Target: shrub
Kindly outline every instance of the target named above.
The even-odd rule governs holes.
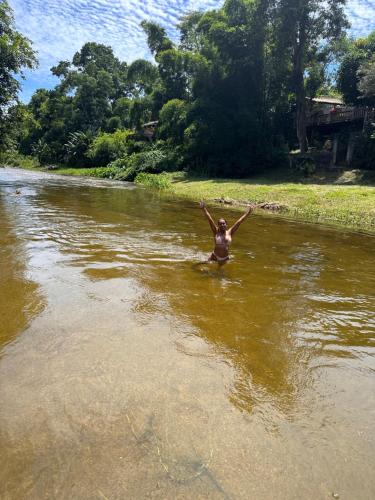
[[[316,165],[314,159],[310,157],[302,155],[291,155],[291,167],[295,172],[303,175],[307,177],[308,176],[313,174],[316,170]]]
[[[129,145],[127,151],[128,155],[130,155],[134,153],[138,153],[147,151],[153,148],[152,143],[151,145],[149,141],[145,140],[139,140],[135,135],[134,140],[130,141],[129,140]]]
[[[118,130],[113,133],[101,133],[94,139],[89,148],[87,155],[92,161],[93,165],[104,166],[115,160],[126,156],[130,138],[134,133],[130,130]]]
[[[19,167],[27,169],[38,168],[40,165],[39,161],[35,158],[30,156],[25,156],[21,154],[14,151],[2,153],[0,155],[0,166],[5,167]]]
[[[111,162],[108,166],[110,168],[120,169],[124,169],[128,166],[129,160],[129,158],[128,157],[124,157],[122,158],[118,158],[118,159]]]
[[[73,164],[77,166],[86,167],[89,161],[87,157],[87,153],[89,149],[90,145],[93,140],[93,136],[92,132],[88,131],[77,131],[69,133],[69,138],[68,142],[64,144],[65,154],[64,160],[69,164]]]
[[[126,169],[117,169],[114,179],[116,180],[125,181],[129,181],[129,182],[134,180],[136,173],[133,169],[129,168],[124,168]]]
[[[113,116],[107,120],[106,125],[106,129],[109,133],[113,133],[114,132],[122,127],[121,118],[118,116]]]
[[[165,172],[158,174],[153,174],[141,172],[136,177],[134,182],[137,184],[141,184],[146,186],[155,188],[160,189],[168,189],[171,185],[171,181],[169,177]]]
[[[153,171],[157,172],[162,170],[162,166],[164,161],[166,160],[166,156],[164,152],[158,149],[154,149],[138,153],[135,153],[129,157],[129,166],[133,168],[138,171]]]
[[[189,107],[186,101],[178,99],[171,99],[162,108],[160,112],[160,116],[158,128],[158,136],[166,140],[172,144],[182,144],[184,137],[184,131],[186,127],[187,118],[187,114]]]
[[[54,155],[53,150],[49,144],[43,139],[39,139],[32,147],[32,155],[36,157],[40,163],[46,163],[54,160]]]
[[[148,149],[120,158],[111,162],[108,166],[116,172],[114,179],[129,181],[133,181],[137,175],[142,172],[151,173],[159,173],[168,170],[176,170],[176,166],[175,155],[170,151],[155,147],[149,146]]]

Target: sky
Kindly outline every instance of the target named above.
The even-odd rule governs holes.
[[[26,103],[37,88],[53,88],[59,80],[50,73],[50,68],[62,60],[71,60],[74,54],[89,40],[111,46],[119,59],[129,62],[139,58],[150,59],[150,55],[140,23],[144,19],[153,20],[164,26],[173,40],[177,38],[175,27],[179,19],[184,13],[194,10],[207,10],[220,7],[224,0],[19,0],[7,0],[14,12],[16,28],[33,42],[33,47],[38,52],[39,66],[35,71],[25,73],[26,80],[22,82],[21,99]],[[375,29],[375,0],[347,0],[347,14],[352,26],[351,31],[354,37],[363,36]]]

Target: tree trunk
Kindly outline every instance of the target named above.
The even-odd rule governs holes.
[[[306,119],[306,99],[304,83],[302,74],[298,76],[298,81],[296,89],[297,113],[297,135],[299,143],[300,151],[301,153],[305,153],[307,150]]]
[[[306,29],[307,20],[306,18],[307,12],[304,8],[300,20],[294,47],[294,73],[297,111],[296,129],[301,154],[307,152],[306,117],[306,97],[304,79],[304,70],[305,72],[304,62],[307,36]]]

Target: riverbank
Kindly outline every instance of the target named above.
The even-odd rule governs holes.
[[[245,179],[213,179],[193,177],[181,172],[161,174],[167,182],[160,183],[160,175],[147,175],[151,182],[140,182],[147,187],[153,184],[163,187],[164,196],[174,196],[197,201],[203,199],[210,204],[224,207],[240,209],[251,203],[256,213],[265,213],[306,222],[324,224],[359,231],[375,233],[375,185],[360,185],[373,182],[372,177],[366,178],[355,170],[351,171],[316,175],[309,179],[299,178],[294,174],[283,171],[270,172],[268,176],[261,176]],[[64,175],[103,177],[104,169],[78,168],[61,168],[50,170],[39,168],[41,170]]]
[[[177,196],[198,200],[203,199],[209,202],[232,207],[239,207],[252,204],[258,213],[272,213],[282,217],[290,218],[306,222],[325,224],[360,231],[375,233],[375,187],[362,185],[342,185],[295,182],[282,182],[265,178],[239,179],[198,179],[181,177],[174,180],[168,190]]]

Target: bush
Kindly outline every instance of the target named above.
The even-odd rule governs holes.
[[[158,149],[154,149],[138,153],[135,153],[129,157],[129,166],[133,168],[138,171],[145,171],[149,172],[151,171],[160,172],[166,159],[166,154],[162,151]]]
[[[110,162],[107,167],[108,168],[112,179],[127,181],[133,181],[140,172],[152,173],[159,173],[165,171],[174,171],[179,168],[177,156],[178,158],[178,148],[173,152],[163,149],[159,147],[151,146],[146,143],[147,149],[144,143],[138,141],[131,144],[131,148],[135,147],[145,148],[143,151],[133,153],[129,155],[125,155]]]
[[[106,125],[106,129],[109,133],[113,133],[114,132],[122,127],[121,118],[118,116],[113,116],[107,120]]]
[[[104,166],[117,159],[122,158],[127,155],[127,151],[131,137],[134,133],[130,130],[118,130],[113,133],[101,133],[94,139],[89,148],[87,155],[92,161],[93,165]]]
[[[9,152],[0,153],[0,166],[5,167],[18,167],[27,169],[38,168],[40,165],[39,161],[35,158],[30,156],[25,156],[21,154],[14,151]]]
[[[32,147],[32,155],[36,157],[40,163],[47,163],[53,161],[54,161],[54,152],[52,147],[43,139],[39,139]]]
[[[108,168],[123,169],[127,168],[129,162],[129,158],[128,157],[124,157],[113,161],[110,164],[109,162]]]
[[[136,175],[136,172],[131,168],[127,168],[125,169],[118,169],[114,178],[116,180],[125,181],[129,181],[129,182],[133,181]]]
[[[146,186],[155,188],[160,189],[168,189],[171,185],[171,181],[169,177],[165,172],[158,174],[152,174],[141,172],[136,177],[134,182],[137,184],[141,184]]]
[[[316,165],[314,159],[308,156],[300,155],[291,155],[291,167],[294,172],[301,174],[307,177],[315,173],[316,169]]]
[[[64,160],[68,164],[78,166],[85,167],[89,165],[89,161],[87,157],[88,151],[93,140],[93,134],[89,131],[85,132],[81,131],[77,131],[69,134],[69,138],[68,142],[64,144],[65,154]]]

